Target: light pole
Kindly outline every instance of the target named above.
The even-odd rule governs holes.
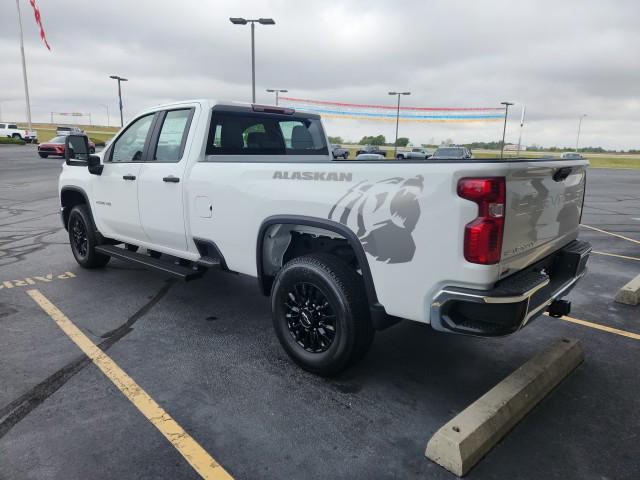
[[[396,127],[395,136],[394,149],[394,153],[393,158],[396,159],[397,149],[398,132],[399,124],[400,99],[401,95],[409,95],[412,93],[410,92],[388,92],[389,95],[397,96],[397,104]]]
[[[256,103],[255,86],[255,42],[254,38],[255,36],[254,31],[255,27],[255,23],[259,23],[263,25],[274,25],[275,21],[271,18],[248,19],[235,17],[231,17],[230,20],[232,24],[239,25],[245,25],[250,22],[251,26],[251,51],[252,73],[252,103]]]
[[[505,106],[505,111],[504,124],[502,142],[500,159],[503,159],[503,155],[505,143],[506,128],[508,113],[508,107],[514,105],[514,103],[508,102],[505,101],[500,103]]]
[[[109,108],[108,104],[101,104],[99,105],[105,108],[106,108],[107,116],[107,127],[111,126],[110,125],[110,121]]]
[[[279,93],[286,93],[289,91],[285,89],[266,89],[266,92],[273,93],[275,93],[275,105],[278,106],[278,103]]]
[[[578,151],[579,141],[581,129],[581,125],[583,118],[587,116],[587,114],[582,114],[579,119],[579,123],[578,128],[576,143],[576,154]]]
[[[115,75],[111,75],[110,78],[113,79],[117,80],[118,84],[118,88],[119,106],[121,123],[121,127],[123,127],[123,108],[121,90],[121,82],[125,82],[129,80],[128,79]]]

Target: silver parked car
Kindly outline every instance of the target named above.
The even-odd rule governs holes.
[[[83,135],[84,131],[78,127],[72,126],[57,126],[56,131],[56,135],[59,136],[72,135],[70,134],[77,135]]]

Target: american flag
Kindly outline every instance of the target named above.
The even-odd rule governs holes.
[[[33,8],[36,22],[40,29],[40,36],[42,40],[47,48],[47,49],[51,50],[51,48],[48,43],[46,37],[46,36],[43,25],[42,24],[41,16],[39,8],[35,5],[35,0],[30,0],[30,3]]]

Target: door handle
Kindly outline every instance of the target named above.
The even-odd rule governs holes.
[[[121,177],[125,180],[136,180],[136,176],[129,174],[128,174]]]
[[[177,183],[181,180],[179,178],[172,175],[169,176],[163,178],[163,180],[164,182]]]

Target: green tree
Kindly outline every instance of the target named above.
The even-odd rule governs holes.
[[[405,137],[399,137],[397,140],[397,146],[400,147],[407,147],[407,146],[409,143],[409,138]]]
[[[373,145],[380,146],[385,145],[386,141],[385,136],[383,135],[379,135],[375,137],[373,137],[371,144]]]
[[[338,136],[328,136],[329,142],[332,144],[341,144],[345,143],[342,137]]]
[[[359,142],[360,145],[373,145],[380,146],[385,145],[386,141],[384,135],[378,135],[376,136],[364,136]]]

